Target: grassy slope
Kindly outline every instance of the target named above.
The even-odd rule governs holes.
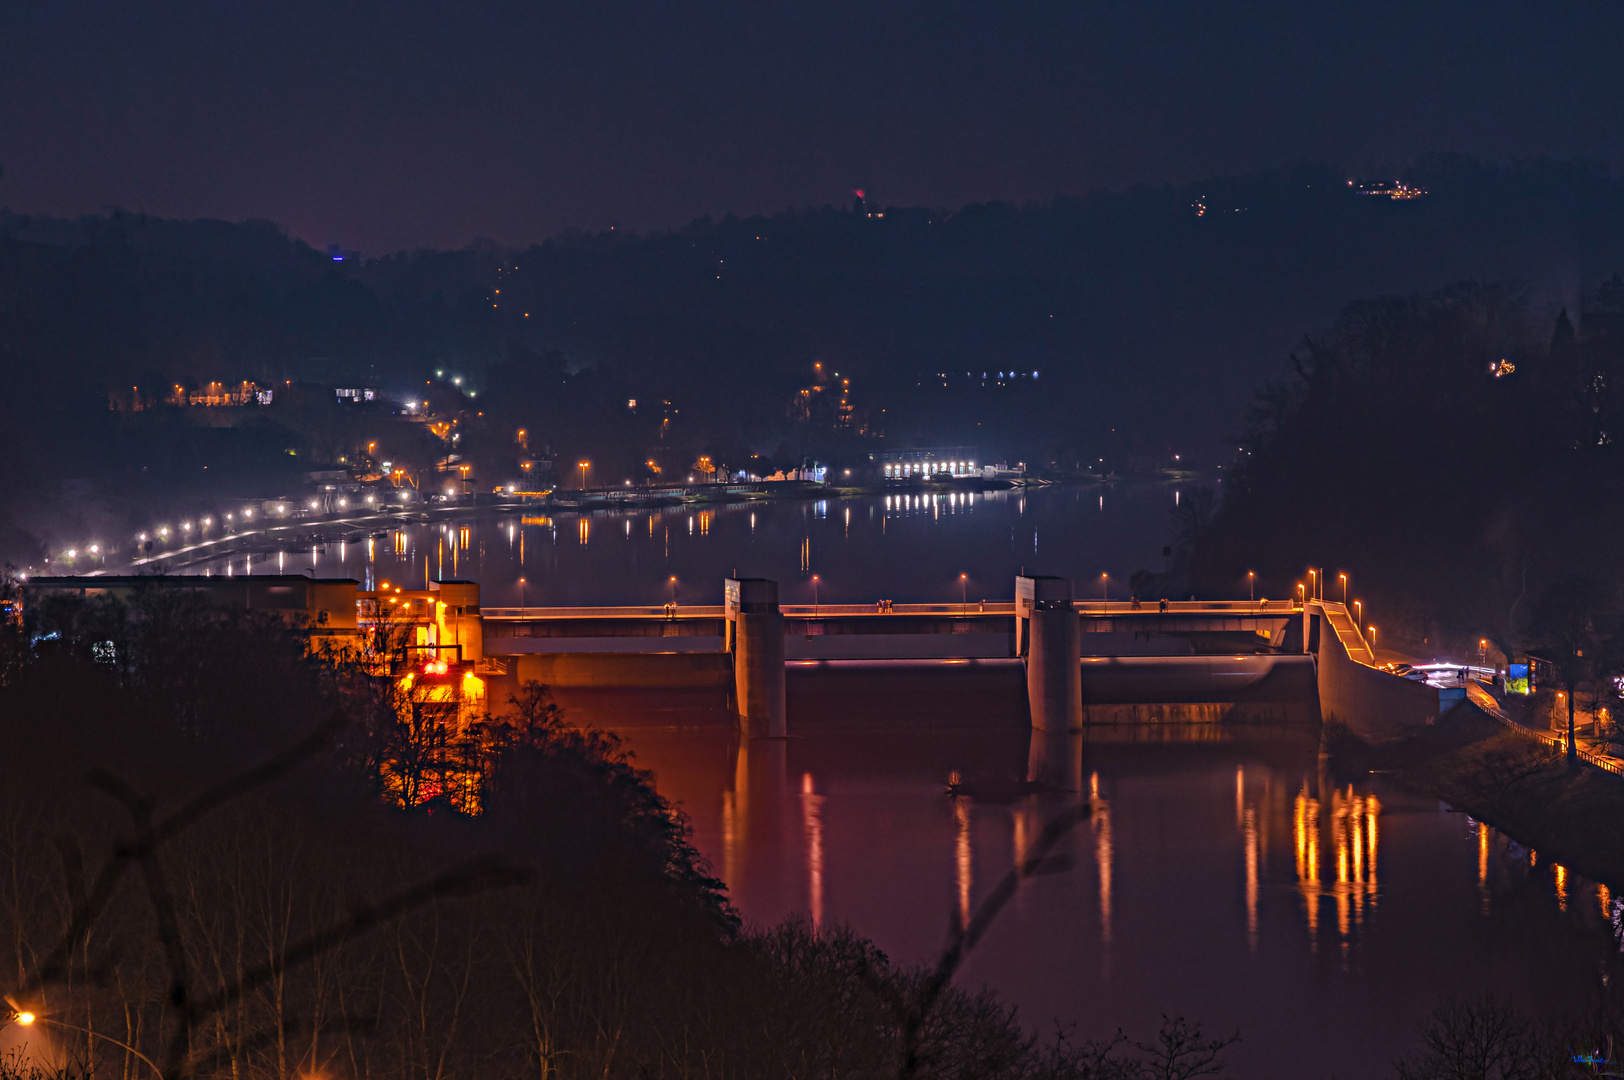
[[[1570,773],[1560,753],[1510,729],[1465,702],[1442,716],[1436,725],[1410,739],[1376,748],[1360,744],[1346,731],[1327,732],[1327,744],[1340,768],[1381,770],[1446,801],[1585,876],[1617,888],[1624,885],[1624,778],[1586,765]]]

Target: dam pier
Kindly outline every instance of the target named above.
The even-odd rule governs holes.
[[[666,691],[725,702],[744,731],[773,738],[793,734],[797,720],[882,724],[899,688],[927,698],[962,724],[1022,725],[1050,734],[1123,723],[1342,724],[1369,741],[1392,739],[1432,722],[1439,714],[1438,690],[1380,670],[1357,624],[1341,604],[1319,599],[1243,601],[1078,601],[1065,577],[1019,576],[1010,602],[781,605],[777,581],[760,578],[725,578],[721,605],[589,607],[483,607],[475,581],[431,582],[428,589],[362,589],[357,581],[288,575],[34,578],[22,584],[25,614],[61,595],[127,598],[146,588],[199,592],[210,603],[273,611],[308,626],[318,647],[357,647],[384,658],[389,674],[440,687],[497,712],[526,682],[540,682],[558,694]]]

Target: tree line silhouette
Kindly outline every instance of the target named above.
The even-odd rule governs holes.
[[[1386,641],[1417,653],[1476,658],[1482,641],[1495,662],[1533,652],[1568,690],[1592,682],[1605,699],[1614,676],[1624,672],[1624,572],[1614,554],[1624,519],[1624,469],[1624,279],[1614,276],[1585,298],[1581,310],[1549,312],[1517,284],[1465,282],[1427,294],[1382,297],[1349,305],[1327,330],[1307,336],[1292,356],[1293,378],[1266,386],[1256,397],[1238,460],[1220,490],[1187,501],[1174,523],[1177,570],[1166,577],[1141,579],[1150,588],[1245,597],[1254,571],[1258,596],[1290,596],[1312,566],[1330,574],[1327,599],[1342,599],[1336,573],[1349,573],[1351,593]]]
[[[0,211],[0,369],[11,405],[0,442],[14,552],[54,530],[82,539],[85,497],[63,495],[65,481],[87,480],[109,523],[149,508],[239,494],[285,495],[308,460],[327,463],[375,437],[357,430],[357,416],[282,405],[301,385],[375,385],[396,400],[442,391],[434,372],[460,373],[480,396],[447,407],[501,418],[501,449],[522,426],[560,461],[594,460],[616,484],[660,444],[685,465],[701,453],[736,465],[763,454],[773,463],[862,456],[878,445],[978,445],[984,460],[1012,459],[1058,475],[1127,471],[1144,462],[1225,460],[1233,418],[1298,334],[1327,320],[1348,297],[1421,291],[1458,278],[1530,280],[1541,301],[1617,267],[1624,222],[1617,181],[1589,162],[1530,161],[1501,166],[1442,156],[1418,162],[1403,174],[1428,195],[1400,201],[1365,194],[1342,170],[1316,164],[1174,187],[1140,188],[1026,206],[815,208],[759,217],[706,219],[660,234],[566,234],[527,247],[401,252],[339,262],[266,222],[166,221],[118,212],[71,222]],[[141,389],[245,379],[283,391],[273,407],[226,425],[166,413],[112,413],[109,399]],[[852,425],[800,420],[792,405],[819,363],[851,380]]]

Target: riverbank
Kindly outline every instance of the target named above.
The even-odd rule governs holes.
[[[1367,745],[1343,727],[1327,728],[1324,741],[1334,769],[1344,775],[1380,772],[1445,801],[1534,850],[1542,861],[1556,862],[1616,889],[1624,885],[1624,778],[1586,764],[1571,772],[1562,752],[1507,726],[1465,701],[1442,715],[1436,724],[1417,736],[1379,746]]]
[[[657,507],[694,504],[845,498],[892,494],[909,495],[998,491],[1031,486],[1047,486],[1049,482],[1021,476],[992,477],[974,476],[940,476],[851,482],[787,481],[756,481],[727,483],[569,490],[554,490],[541,497],[496,493],[474,497],[473,505],[536,505],[563,511]]]

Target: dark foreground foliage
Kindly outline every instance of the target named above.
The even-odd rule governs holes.
[[[508,716],[486,722],[488,778],[477,817],[434,804],[402,811],[379,798],[378,763],[401,751],[378,694],[352,666],[307,656],[303,634],[276,621],[202,607],[175,592],[150,591],[128,603],[68,600],[0,633],[0,960],[10,1001],[42,1017],[27,1033],[28,1054],[0,1064],[5,1080],[65,1080],[82,1075],[139,1077],[153,1071],[123,1043],[176,1077],[673,1077],[1186,1078],[1218,1074],[1227,1039],[1205,1039],[1196,1026],[1170,1019],[1154,1043],[1033,1038],[994,996],[942,985],[939,968],[901,968],[852,931],[791,921],[767,930],[745,929],[689,840],[686,827],[612,735],[567,727],[541,687],[529,686]]]
[[[1624,1029],[1624,1004],[1613,989],[1604,987],[1587,1008],[1572,1016],[1546,1019],[1493,996],[1464,1000],[1446,999],[1418,1025],[1419,1051],[1395,1063],[1396,1080],[1557,1080],[1596,1075],[1618,1075],[1624,1071],[1616,1036]]]

